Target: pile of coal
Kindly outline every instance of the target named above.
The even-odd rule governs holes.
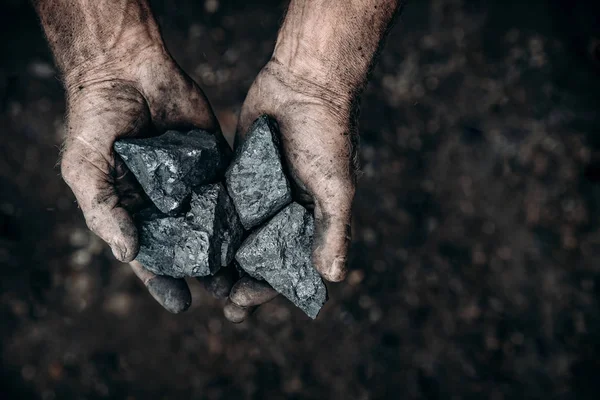
[[[136,215],[140,241],[140,251],[136,259],[147,269],[157,274],[176,277],[212,275],[235,259],[241,269],[254,278],[264,280],[299,307],[311,318],[315,318],[327,299],[326,286],[312,265],[311,256],[314,223],[312,215],[301,205],[292,201],[291,186],[282,162],[277,124],[267,116],[261,116],[254,123],[228,167],[229,155],[213,135],[198,129],[186,133],[171,131],[154,138],[121,140],[115,143],[115,150],[123,159],[155,206]]]
[[[116,142],[114,148],[134,175],[154,206],[135,215],[140,241],[140,250],[136,259],[147,269],[155,274],[172,276],[178,278],[189,276],[197,277],[215,274],[221,267],[230,264],[245,234],[227,190],[220,182],[232,156],[226,144],[220,143],[217,136],[201,130],[193,130],[188,132],[169,131],[160,136],[140,139],[124,139]]]
[[[155,274],[172,276],[178,278],[189,276],[194,277],[213,275],[222,267],[230,264],[243,237],[244,232],[231,201],[224,187],[221,183],[207,185],[193,190],[191,197],[189,211],[183,215],[171,216],[162,213],[156,209],[146,209],[136,215],[140,241],[140,251],[136,259],[147,269]]]

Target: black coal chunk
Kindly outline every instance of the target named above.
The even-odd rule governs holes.
[[[227,187],[243,226],[248,230],[264,222],[292,201],[290,184],[285,174],[281,159],[279,137],[276,123],[267,116],[261,116],[254,122],[243,143],[238,147],[234,158],[225,175]]]
[[[171,130],[162,135],[156,137],[136,139],[122,139],[114,143],[114,148],[134,175],[148,196],[160,211],[167,214],[174,214],[181,209],[191,192],[192,188],[219,180],[227,167],[230,155],[227,147],[213,134],[200,130],[193,130],[186,133]]]
[[[200,246],[196,238],[191,237],[190,251],[186,245],[178,259],[176,251],[175,263],[183,265],[188,264],[196,265],[197,268],[203,269],[203,265],[207,267],[204,271],[213,274],[222,266],[227,266],[233,259],[236,250],[240,245],[244,232],[230,197],[222,184],[218,183],[204,186],[195,190],[192,194],[190,211],[186,215],[186,222],[194,231],[206,233],[208,240]],[[208,260],[199,262],[194,261],[199,254],[207,254]],[[200,253],[193,249],[203,248],[208,246],[206,251]]]
[[[268,222],[250,235],[244,242],[236,254],[236,259],[240,266],[252,277],[266,280],[272,287],[290,300],[310,317],[314,319],[327,299],[327,292],[325,284],[312,265],[311,254],[314,221],[310,213],[303,207],[296,203],[292,203],[281,211]]]
[[[137,216],[140,239],[140,251],[136,259],[147,269],[155,274],[171,276],[179,278],[187,276],[197,277],[215,274],[223,266],[227,265],[232,261],[235,251],[239,247],[244,232],[233,205],[223,185],[219,183],[208,185],[195,189],[191,196],[190,210],[185,216],[173,217],[154,211],[146,211]]]
[[[140,249],[136,259],[148,270],[159,275],[168,275],[178,277],[183,277],[178,273],[174,274],[172,270],[174,259],[174,251],[185,225],[185,220],[183,216],[179,217],[173,217],[160,213],[157,209],[151,208],[142,211],[135,216],[138,232],[140,244]]]

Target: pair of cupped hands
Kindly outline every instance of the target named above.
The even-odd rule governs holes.
[[[67,138],[60,164],[63,177],[74,193],[89,228],[109,245],[117,259],[130,265],[155,299],[170,312],[178,313],[187,309],[192,301],[186,280],[154,275],[134,260],[139,250],[139,239],[132,214],[147,205],[142,190],[113,149],[114,142],[121,138],[156,136],[170,129],[200,128],[221,137],[219,123],[205,95],[195,82],[179,67],[164,47],[149,45],[106,59],[97,65],[91,63],[67,73],[65,77],[67,96]],[[351,205],[354,194],[354,130],[352,90],[331,91],[331,86],[296,74],[274,56],[260,72],[250,89],[241,110],[236,133],[235,145],[239,143],[254,120],[263,113],[272,116],[279,124],[284,161],[292,175],[295,200],[313,210],[315,218],[315,234],[313,242],[313,265],[326,281],[342,281],[346,274],[346,259],[350,238]],[[227,298],[224,308],[225,317],[234,322],[242,322],[258,306],[274,298],[278,294],[266,283],[246,277],[238,278],[233,267],[229,266],[213,276],[202,279],[208,291],[218,298]]]

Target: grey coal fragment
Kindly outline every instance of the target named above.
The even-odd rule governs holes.
[[[292,203],[281,211],[268,222],[250,235],[244,242],[236,254],[236,259],[240,266],[252,277],[265,280],[276,290],[290,300],[310,317],[315,319],[327,299],[327,293],[326,286],[317,272],[312,266],[311,257],[311,252],[313,232],[313,218],[307,210],[297,203]]]
[[[140,251],[136,259],[147,269],[156,274],[179,278],[187,276],[196,277],[215,274],[221,267],[230,264],[245,232],[235,212],[233,204],[222,184],[218,183],[196,188],[192,193],[189,212],[185,216],[173,217],[154,211],[145,211],[136,217],[140,239]]]
[[[285,174],[281,159],[279,145],[279,135],[276,124],[267,116],[261,116],[253,124],[244,141],[237,149],[234,159],[226,172],[225,177],[228,190],[243,225],[247,230],[264,222],[292,201],[290,184]]]
[[[168,131],[164,134],[156,137],[137,139],[122,139],[114,143],[115,150],[135,176],[148,196],[160,211],[167,214],[174,214],[180,210],[194,187],[219,180],[227,167],[230,155],[228,149],[216,135],[200,130],[193,130],[186,133],[175,131]]]
[[[190,210],[186,215],[186,222],[192,232],[184,244],[175,250],[175,267],[191,269],[189,276],[204,276],[215,273],[222,266],[228,265],[233,259],[236,250],[240,245],[244,232],[232,202],[223,184],[218,183],[204,186],[193,191],[190,206]]]
[[[206,276],[217,271],[220,267],[220,263],[215,261],[211,247],[211,237],[208,232],[199,230],[185,229],[179,242],[175,244],[174,255],[174,261],[172,267],[167,274],[174,277],[183,276]]]
[[[171,217],[163,214],[154,209],[146,209],[136,215],[136,221],[140,244],[140,249],[136,259],[148,270],[158,275],[168,275],[177,277],[181,277],[184,275],[177,274],[173,274],[172,268],[174,260],[174,249],[184,228],[185,221],[184,217]]]

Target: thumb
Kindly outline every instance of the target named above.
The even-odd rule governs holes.
[[[134,259],[139,249],[137,231],[134,223],[130,215],[121,205],[114,184],[116,178],[110,163],[93,145],[80,136],[76,136],[70,143],[63,154],[61,165],[61,171],[64,179],[74,193],[79,205],[82,210],[88,227],[103,240],[109,244],[115,257],[122,262],[128,262]]]
[[[337,282],[344,280],[347,272],[347,254],[351,239],[351,218],[352,200],[354,196],[354,185],[351,181],[347,182],[333,182],[329,181],[324,189],[313,193],[315,204],[315,229],[313,245],[313,263],[318,272],[328,281]]]
[[[137,230],[131,216],[123,206],[118,195],[116,184],[122,177],[118,175],[113,147],[114,141],[120,137],[137,135],[144,128],[148,126],[149,114],[147,106],[138,90],[128,85],[111,82],[100,82],[68,95],[68,135],[61,161],[61,174],[73,192],[84,215],[88,228],[109,244],[117,260],[128,262],[135,258],[139,250]]]

